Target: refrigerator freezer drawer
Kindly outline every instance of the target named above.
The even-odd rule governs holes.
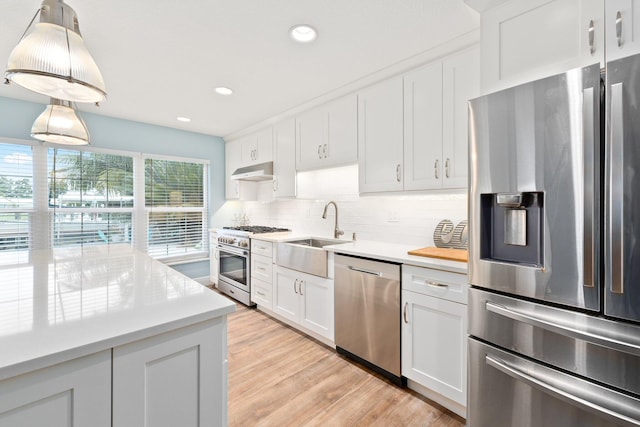
[[[633,397],[530,361],[470,338],[469,343],[469,364],[470,368],[469,387],[468,425],[475,427],[487,427],[525,425],[530,426],[599,427],[616,425],[627,426],[640,426],[640,400]]]
[[[484,291],[472,287],[469,291],[469,335],[488,341],[496,345],[588,378],[640,395],[640,327],[611,321],[606,319],[577,312],[533,303]]]

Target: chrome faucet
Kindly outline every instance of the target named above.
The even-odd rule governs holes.
[[[338,239],[339,237],[340,236],[344,234],[344,231],[340,230],[338,226],[338,209],[337,205],[334,201],[330,201],[325,205],[324,210],[322,216],[323,220],[327,218],[327,211],[328,207],[332,204],[334,206],[336,214],[335,221],[334,238]]]

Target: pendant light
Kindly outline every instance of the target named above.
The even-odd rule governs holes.
[[[6,79],[35,92],[54,98],[78,102],[100,102],[106,98],[105,86],[101,73],[86,47],[80,33],[77,16],[72,8],[60,0],[44,0],[39,10],[37,11],[18,44],[10,54],[5,73]],[[32,31],[27,34],[39,12],[40,20]]]
[[[89,144],[89,134],[86,126],[84,122],[76,112],[71,102],[69,101],[52,98],[50,104],[46,108],[39,116],[34,123],[31,130],[31,137],[39,140],[58,144],[77,145],[85,145]]]

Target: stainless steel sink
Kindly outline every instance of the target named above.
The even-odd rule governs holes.
[[[300,239],[277,243],[276,264],[284,267],[310,274],[323,277],[328,277],[328,252],[322,247],[338,244],[349,243],[349,241],[334,239],[316,238],[312,237],[310,238]]]
[[[317,248],[322,248],[322,247],[336,244],[347,243],[347,241],[335,239],[306,238],[306,239],[295,240],[286,242],[285,243],[312,247]]]

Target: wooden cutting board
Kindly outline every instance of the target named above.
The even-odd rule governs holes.
[[[414,250],[408,252],[409,255],[414,255],[441,259],[457,261],[464,262],[468,262],[468,250],[460,249],[441,248],[433,247],[427,247]]]

